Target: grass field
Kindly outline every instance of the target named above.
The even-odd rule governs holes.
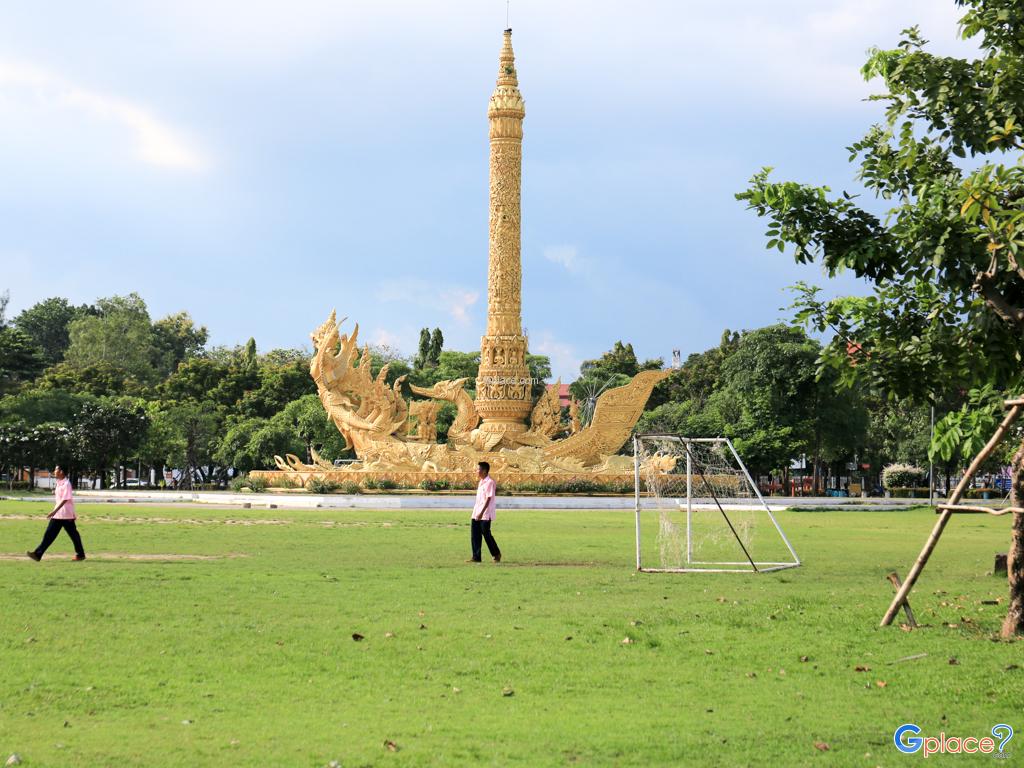
[[[466,512],[233,510],[81,504],[80,527],[91,559],[76,564],[63,534],[43,563],[0,555],[0,761],[17,752],[28,766],[278,766],[525,765],[719,766],[898,765],[923,758],[898,754],[890,741],[897,725],[913,721],[928,735],[983,736],[998,722],[1024,727],[1024,644],[997,641],[1007,593],[1004,580],[989,575],[994,552],[1007,550],[1009,519],[966,516],[953,521],[912,599],[921,630],[876,627],[893,592],[884,574],[908,569],[935,518],[928,509],[891,512],[782,512],[779,519],[806,564],[800,569],[764,575],[636,574],[633,569],[633,521],[631,512],[500,512],[494,529],[507,561],[470,566]],[[22,553],[39,542],[47,504],[0,502],[0,553]],[[929,757],[939,765],[992,764],[992,756]],[[1024,755],[1024,736],[1006,746]]]

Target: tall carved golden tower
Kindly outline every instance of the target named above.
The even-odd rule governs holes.
[[[522,333],[521,316],[521,273],[520,210],[523,122],[525,111],[524,101],[519,90],[511,39],[511,28],[504,31],[497,84],[488,106],[490,145],[490,187],[488,305],[487,328],[481,342],[481,359],[476,386],[475,406],[482,420],[481,431],[506,435],[508,444],[516,444],[515,436],[527,430],[526,420],[532,406],[531,383],[526,363],[527,341]]]

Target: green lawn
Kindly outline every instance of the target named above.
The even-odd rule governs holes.
[[[16,751],[28,766],[225,766],[500,765],[706,765],[710,766],[895,765],[923,759],[897,753],[890,740],[896,726],[913,721],[928,735],[985,736],[996,722],[1024,729],[1024,644],[997,641],[1006,595],[1005,581],[988,575],[994,554],[1008,545],[1009,520],[966,515],[952,522],[912,599],[922,630],[876,627],[893,591],[884,576],[890,569],[906,573],[935,518],[928,509],[893,512],[782,512],[779,518],[805,563],[803,568],[765,575],[637,574],[633,569],[633,520],[631,512],[501,512],[495,530],[507,562],[468,565],[468,514],[458,511],[234,510],[81,504],[80,525],[91,560],[74,564],[63,535],[44,562],[0,558],[0,761]],[[19,553],[35,546],[43,529],[44,503],[0,502],[0,553]],[[929,757],[937,765],[992,764],[992,756]],[[211,555],[208,559],[128,559],[117,555]],[[1024,735],[1018,735],[1006,751],[1024,754]]]

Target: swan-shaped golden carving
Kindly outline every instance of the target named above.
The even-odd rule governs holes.
[[[578,407],[570,407],[572,425],[563,425],[557,387],[546,389],[532,409],[530,429],[519,433],[485,434],[478,428],[480,420],[473,401],[465,390],[466,378],[438,382],[431,387],[409,386],[414,394],[455,403],[458,412],[445,444],[417,441],[408,436],[409,405],[401,393],[405,376],[387,384],[388,365],[383,366],[375,377],[371,372],[372,356],[368,348],[358,349],[358,324],[350,336],[341,332],[333,310],[327,321],[311,334],[315,352],[309,368],[326,412],[360,461],[359,470],[376,471],[471,472],[482,459],[491,463],[493,470],[505,472],[540,472],[621,471],[619,457],[613,456],[628,438],[652,390],[670,371],[644,371],[624,386],[609,390],[599,396],[590,425],[579,428]],[[327,471],[333,466],[317,454],[309,465],[290,455],[274,460],[283,471]],[[567,430],[571,436],[558,441],[553,438]]]

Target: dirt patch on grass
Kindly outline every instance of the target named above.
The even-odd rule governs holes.
[[[594,562],[571,562],[567,561],[561,562],[537,562],[533,561],[521,562],[511,562],[504,560],[500,563],[500,567],[542,567],[546,568],[553,567],[581,567],[588,568],[606,564]]]
[[[86,562],[92,560],[109,561],[209,561],[223,559],[230,559],[247,557],[248,555],[241,553],[229,553],[218,555],[187,554],[169,553],[156,554],[152,553],[124,553],[102,552],[88,555]],[[0,561],[20,560],[31,561],[25,553],[0,553]],[[66,554],[48,554],[44,557],[44,561],[55,560],[71,560],[73,556]]]
[[[152,517],[135,517],[100,515],[90,515],[79,519],[85,522],[106,522],[130,524],[231,525],[251,526],[258,525],[289,525],[293,521],[277,519],[203,519]],[[15,521],[30,520],[45,521],[45,517],[41,515],[0,514],[0,521],[10,520]]]

